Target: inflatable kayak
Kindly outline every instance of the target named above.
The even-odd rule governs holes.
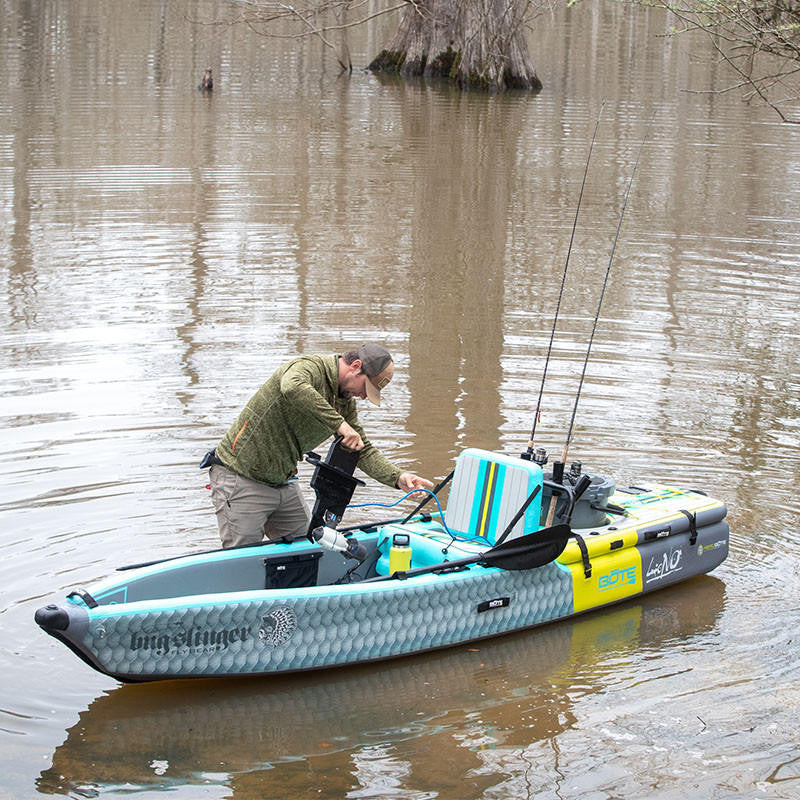
[[[123,568],[106,581],[70,591],[64,599],[36,611],[36,622],[95,669],[123,681],[283,673],[361,663],[442,648],[536,626],[613,604],[713,570],[727,557],[729,536],[725,504],[698,491],[661,486],[614,487],[613,481],[574,470],[556,483],[535,461],[468,448],[456,460],[446,511],[336,530],[337,515],[314,508],[317,525],[309,538],[213,551]],[[553,502],[554,524],[545,525]]]

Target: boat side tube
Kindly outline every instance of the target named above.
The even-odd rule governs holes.
[[[696,531],[719,522],[727,516],[727,506],[719,501],[714,501],[705,507],[691,512],[676,512],[641,527],[619,528],[609,527],[601,532],[584,533],[583,536],[590,559],[602,556],[611,552],[637,546],[656,539],[662,539],[689,531],[694,526]],[[581,549],[576,542],[570,542],[558,560],[561,564],[568,564],[584,560]]]
[[[603,606],[666,586],[713,570],[728,556],[729,530],[727,521],[718,513],[711,513],[703,519],[710,524],[692,526],[689,519],[675,520],[674,524],[657,526],[649,525],[640,530],[632,529],[614,537],[604,536],[598,540],[585,539],[591,569],[587,569],[580,548],[573,541],[557,561],[570,571],[573,581],[574,609],[576,613]]]

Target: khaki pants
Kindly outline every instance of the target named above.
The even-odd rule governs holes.
[[[216,515],[223,547],[227,548],[260,542],[265,535],[271,539],[306,534],[310,519],[310,513],[297,480],[275,487],[246,478],[218,465],[213,465],[210,469],[211,496]]]

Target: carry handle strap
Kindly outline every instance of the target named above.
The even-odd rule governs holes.
[[[584,570],[584,578],[589,579],[592,574],[592,568],[586,543],[581,535],[573,531],[572,535],[574,538],[581,552],[582,559]]]
[[[687,517],[689,524],[690,538],[689,542],[690,546],[694,546],[696,543],[697,537],[696,514],[691,513],[688,511],[681,509],[680,513]]]
[[[97,602],[87,590],[79,588],[69,592],[66,596],[69,599],[76,597],[83,601],[86,606],[91,609],[98,606]]]

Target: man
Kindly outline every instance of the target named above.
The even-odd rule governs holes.
[[[381,391],[393,377],[394,364],[390,353],[378,344],[366,344],[356,350],[340,355],[312,355],[295,358],[277,369],[249,401],[234,424],[201,466],[211,464],[210,477],[211,493],[223,547],[228,548],[261,541],[265,534],[272,539],[305,535],[311,515],[296,478],[297,466],[304,453],[318,446],[332,435],[341,434],[343,446],[359,452],[358,466],[373,479],[406,492],[433,486],[432,482],[405,471],[382,455],[368,440],[358,420],[355,397],[380,405]]]

